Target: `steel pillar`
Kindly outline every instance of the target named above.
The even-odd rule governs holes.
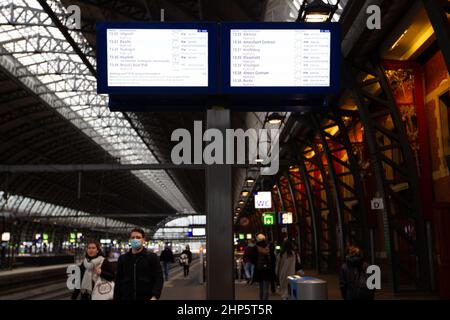
[[[421,196],[419,190],[417,168],[401,117],[383,68],[378,61],[368,61],[366,65],[360,66],[354,66],[348,61],[344,69],[346,82],[352,92],[354,100],[358,108],[370,154],[371,164],[376,178],[378,192],[384,203],[383,216],[385,248],[388,258],[388,265],[391,281],[394,291],[410,291],[429,290],[430,282],[425,224],[421,209]],[[403,191],[398,192],[398,186],[403,187]]]
[[[231,167],[222,165],[211,165],[206,167],[207,214],[207,299],[218,300],[225,300],[234,299],[235,294],[234,289],[234,276],[233,227],[233,221]],[[207,111],[207,127],[218,129],[225,135],[225,130],[230,128],[230,110],[221,110],[211,109]]]

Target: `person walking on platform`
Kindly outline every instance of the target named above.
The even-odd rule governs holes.
[[[367,271],[368,263],[365,262],[362,255],[361,249],[355,246],[350,246],[348,249],[348,253],[345,263],[341,266],[340,275],[340,287],[342,298],[345,300],[373,300],[374,296],[375,290],[370,290],[367,286],[367,277],[368,279]]]
[[[154,253],[148,252],[144,246],[145,232],[141,229],[136,228],[130,231],[129,237],[131,244],[131,250],[120,256],[118,260],[116,281],[114,291],[114,300],[158,300],[162,291],[164,281],[161,267],[158,256]]]
[[[72,300],[77,300],[81,292],[81,300],[91,300],[93,292],[99,278],[109,281],[113,281],[115,276],[111,263],[104,256],[99,243],[93,239],[87,242],[87,248],[84,260],[83,261],[80,266],[80,288],[73,291],[72,296]]]
[[[274,275],[274,271],[271,266],[271,259],[270,250],[265,237],[263,234],[258,234],[256,238],[257,242],[256,244],[257,252],[257,261],[255,269],[254,280],[259,282],[259,294],[260,300],[268,300],[269,294],[269,285]]]
[[[243,257],[244,267],[244,271],[246,276],[247,282],[248,283],[252,284],[253,283],[253,279],[255,267],[257,260],[257,256],[258,254],[257,249],[253,240],[249,240],[247,247],[245,249]]]
[[[179,260],[180,258],[180,263],[183,267],[184,275],[184,277],[187,277],[189,275],[189,271],[190,265],[192,261],[192,253],[190,250],[190,249],[189,245],[186,245],[186,247],[184,251],[181,254]]]
[[[277,261],[276,270],[276,274],[278,277],[280,285],[281,296],[283,300],[287,300],[289,296],[288,287],[288,281],[287,277],[295,274],[296,258],[296,253],[291,242],[286,240],[283,245]]]
[[[170,264],[175,262],[173,253],[169,246],[170,245],[166,245],[160,256],[160,260],[163,264],[165,279],[167,282],[169,279],[169,268]]]

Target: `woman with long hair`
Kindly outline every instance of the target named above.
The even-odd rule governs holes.
[[[283,301],[289,299],[288,284],[288,276],[295,274],[296,257],[296,253],[292,244],[288,239],[284,243],[280,252],[276,267],[276,273],[278,277],[280,284],[280,289]]]
[[[76,300],[81,292],[81,300],[91,300],[92,292],[96,283],[99,278],[102,278],[108,281],[113,281],[115,277],[113,269],[108,260],[104,256],[98,241],[94,240],[88,240],[87,245],[86,254],[84,259],[80,266],[81,281],[80,282],[80,289],[75,289],[72,295],[72,300]]]

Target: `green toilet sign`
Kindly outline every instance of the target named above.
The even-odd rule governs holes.
[[[267,212],[262,215],[263,223],[263,225],[268,226],[274,225],[275,223],[275,213],[271,212]]]

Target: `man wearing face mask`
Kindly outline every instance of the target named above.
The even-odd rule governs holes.
[[[115,284],[114,297],[115,300],[156,300],[160,297],[163,285],[163,276],[161,266],[157,255],[148,251],[144,247],[145,234],[143,230],[136,228],[130,232],[130,237],[131,250],[118,258],[117,273]]]

